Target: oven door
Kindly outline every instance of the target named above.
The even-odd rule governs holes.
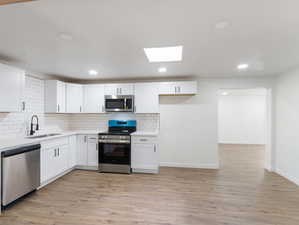
[[[106,164],[111,164],[130,165],[131,163],[131,146],[130,144],[118,143],[99,143],[99,164],[103,163]]]

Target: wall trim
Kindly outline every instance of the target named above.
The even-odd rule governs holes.
[[[162,167],[171,167],[186,168],[190,168],[207,169],[219,169],[219,165],[217,164],[201,164],[185,163],[177,163],[165,162],[161,162],[160,165]]]
[[[299,186],[299,177],[294,177],[296,176],[291,175],[287,172],[284,171],[284,170],[277,168],[276,168],[275,172],[279,175],[285,178],[294,183],[298,186]]]

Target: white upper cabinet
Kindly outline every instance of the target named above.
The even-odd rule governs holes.
[[[105,112],[104,107],[104,85],[84,85],[83,88],[83,112],[86,113],[103,113]]]
[[[25,72],[16,68],[9,66],[1,64],[0,65],[0,112],[18,112],[23,111],[25,106],[24,106],[22,102],[22,98],[24,93],[25,81]]]
[[[48,113],[65,113],[66,111],[66,95],[65,90],[66,92],[66,87],[65,83],[57,80],[46,80],[45,83],[45,112]]]
[[[66,112],[69,113],[81,113],[83,109],[83,86],[79,84],[75,84],[67,83],[66,86]]]
[[[136,83],[135,86],[135,112],[138,113],[159,113],[159,83]]]
[[[134,84],[108,84],[104,86],[104,94],[107,95],[134,95]]]
[[[183,81],[179,82],[161,82],[159,85],[159,95],[193,95],[197,94],[197,82],[195,81]]]

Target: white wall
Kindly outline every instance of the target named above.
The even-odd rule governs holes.
[[[218,168],[219,164],[218,153],[218,89],[232,89],[237,88],[241,89],[262,88],[272,88],[273,84],[273,78],[229,78],[224,79],[198,79],[198,95],[191,97],[160,97],[160,157],[161,165],[166,166],[198,167],[201,168]]]
[[[232,144],[265,144],[265,136],[266,132],[265,127],[266,123],[265,119],[266,109],[266,89],[252,89],[230,90],[224,89],[219,92],[218,117],[218,137],[219,143]],[[222,93],[226,93],[228,95],[222,95]]]
[[[299,71],[296,71],[281,75],[277,81],[275,103],[276,107],[276,112],[275,119],[276,123],[275,128],[276,169],[279,174],[286,177],[299,185]]]

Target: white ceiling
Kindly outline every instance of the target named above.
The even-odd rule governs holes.
[[[63,76],[81,79],[118,79],[169,76],[200,76],[204,77],[239,76],[251,76],[274,75],[299,65],[299,0],[227,0],[223,1],[215,0],[40,0],[34,2],[9,5],[0,7],[0,59],[8,60],[17,65],[36,72]],[[184,45],[183,61],[178,63],[149,63],[143,51],[143,47],[161,47],[174,45]],[[250,63],[250,69],[246,72],[238,72],[235,67],[240,63]],[[87,71],[91,69],[95,69],[99,71],[98,77],[90,77]],[[167,74],[158,74],[157,69],[161,66],[166,66],[168,70]],[[229,26],[223,29],[214,28],[220,22],[219,28],[228,22]],[[59,38],[64,33],[65,39]]]

